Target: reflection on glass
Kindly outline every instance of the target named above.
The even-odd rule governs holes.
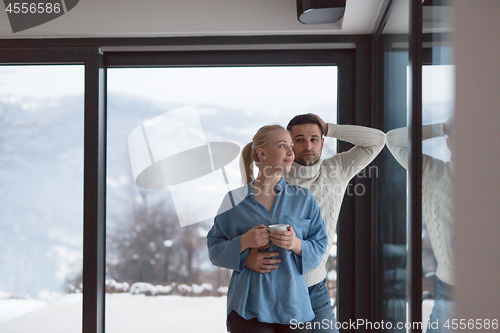
[[[423,75],[423,119],[429,125],[423,125],[422,132],[423,143],[422,172],[422,198],[424,225],[422,234],[423,238],[423,299],[422,316],[427,332],[441,332],[447,320],[452,318],[453,308],[451,292],[454,283],[453,272],[453,265],[454,259],[452,243],[453,231],[453,220],[451,214],[452,196],[452,165],[450,159],[450,152],[453,140],[451,115],[453,103],[453,96],[449,86],[453,79],[453,66],[424,66]],[[408,127],[391,130],[387,134],[387,146],[397,161],[406,169],[408,168]]]
[[[453,156],[452,151],[454,139],[453,130],[454,82],[454,67],[452,63],[452,50],[450,46],[451,20],[451,8],[449,0],[432,1],[426,0],[423,5],[423,29],[431,41],[431,48],[426,50],[431,55],[430,64],[422,69],[422,97],[423,141],[422,145],[423,155],[422,194],[423,222],[422,242],[423,246],[422,263],[424,277],[422,289],[423,293],[422,316],[424,324],[424,332],[449,332],[453,323],[454,311],[453,292],[455,283],[454,274],[454,262],[453,239],[454,222],[452,216]]]
[[[46,327],[47,331],[81,332],[81,284],[83,245],[83,184],[84,66],[0,66],[0,306],[0,332],[39,332],[41,327]]]
[[[454,306],[452,296],[454,282],[453,219],[451,213],[452,204],[453,166],[453,156],[451,152],[453,145],[453,120],[452,115],[454,97],[453,93],[454,69],[452,65],[423,66],[423,84],[432,82],[441,88],[427,92],[423,90],[423,114],[424,124],[432,124],[423,126],[423,154],[423,216],[427,232],[422,234],[425,238],[427,234],[435,259],[436,265],[435,269],[424,266],[425,262],[429,262],[432,254],[428,251],[423,253],[423,266],[425,279],[423,281],[424,300],[423,305],[423,321],[428,320],[427,332],[439,332],[448,331],[445,326],[451,325],[453,316]],[[432,289],[428,286],[432,280]]]
[[[309,112],[321,115],[329,122],[335,122],[337,105],[337,67],[254,67],[250,68],[175,68],[153,69],[108,69],[107,232],[106,331],[123,333],[139,331],[164,332],[167,319],[170,331],[199,332],[201,322],[203,332],[225,332],[226,296],[231,271],[214,267],[208,259],[206,236],[222,200],[218,195],[241,186],[238,149],[235,156],[229,152],[231,144],[243,147],[261,125],[275,122],[285,126],[293,116]],[[336,151],[335,140],[325,140],[323,156],[332,156]],[[331,288],[336,287],[336,275],[333,267],[329,275]],[[168,164],[172,156],[184,162]],[[208,158],[192,161],[193,156],[204,156]],[[332,252],[330,260],[334,264],[336,253]],[[197,154],[191,154],[193,149],[200,149]],[[216,202],[214,213],[212,202]]]

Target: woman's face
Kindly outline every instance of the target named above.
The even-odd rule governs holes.
[[[293,161],[294,161],[293,142],[289,133],[289,132],[283,129],[278,129],[268,133],[268,142],[266,146],[258,150],[258,154],[260,161],[260,172],[264,172],[264,175],[270,176],[277,172],[289,172]]]

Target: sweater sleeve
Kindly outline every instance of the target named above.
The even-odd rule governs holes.
[[[351,179],[373,161],[383,148],[385,144],[386,136],[382,131],[368,127],[352,125],[340,125],[328,123],[328,129],[327,136],[354,144],[355,146],[348,151],[335,155],[328,159],[324,160],[322,165],[328,169],[327,171],[341,174],[347,179]]]
[[[293,253],[294,258],[300,273],[302,274],[306,273],[315,268],[320,264],[328,244],[328,238],[324,221],[321,215],[320,209],[312,192],[309,192],[308,200],[312,208],[311,220],[308,233],[302,241],[302,255],[301,257]]]
[[[390,151],[397,161],[406,169],[408,169],[408,127],[404,127],[402,128],[394,129],[388,132],[386,136],[387,142],[387,146]],[[425,140],[436,137],[444,136],[443,123],[437,123],[439,124],[425,125],[422,126],[422,139]],[[430,161],[424,155],[424,164]]]

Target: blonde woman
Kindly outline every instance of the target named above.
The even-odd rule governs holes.
[[[293,145],[289,132],[279,125],[268,125],[259,129],[251,142],[242,151],[245,178],[248,184],[227,194],[207,238],[210,259],[214,265],[233,270],[227,298],[227,319],[228,329],[233,333],[241,333],[308,332],[308,322],[315,317],[309,298],[307,285],[303,275],[320,264],[327,245],[326,229],[317,203],[311,192],[304,188],[289,184],[282,178],[282,173],[290,171],[291,164],[294,160]],[[249,248],[260,248],[261,251],[279,252],[281,263],[278,268],[267,273],[262,274],[245,267]],[[275,224],[288,224],[287,230],[268,232],[268,226]],[[257,178],[253,179],[253,161],[259,169]],[[233,207],[227,210],[222,207]]]

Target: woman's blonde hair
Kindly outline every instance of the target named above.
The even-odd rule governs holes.
[[[260,162],[256,152],[257,148],[262,148],[267,145],[268,141],[268,133],[272,131],[281,129],[286,130],[280,125],[276,124],[272,124],[261,127],[254,136],[251,142],[246,145],[243,149],[241,155],[240,165],[240,169],[242,176],[242,181],[244,185],[250,182],[254,179],[253,174],[253,162],[259,163]]]

